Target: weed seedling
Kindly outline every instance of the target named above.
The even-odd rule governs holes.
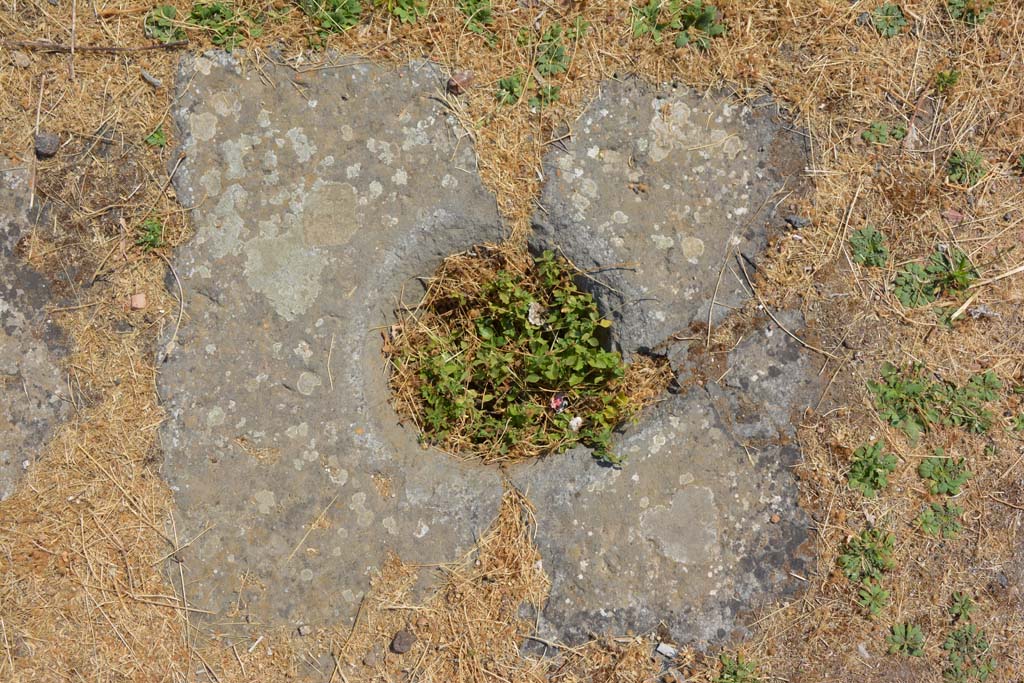
[[[966,291],[978,278],[978,272],[968,256],[958,248],[949,248],[944,251],[937,251],[930,255],[926,270],[929,280],[930,289],[938,296],[959,295]]]
[[[493,47],[498,37],[491,31],[487,27],[493,24],[494,20],[493,11],[491,0],[459,0],[458,5],[459,9],[466,17],[466,29],[484,38],[488,45]]]
[[[890,38],[896,35],[905,27],[909,25],[900,6],[894,3],[886,2],[872,13],[872,22],[879,34],[887,38]]]
[[[932,494],[954,496],[959,494],[964,484],[971,478],[972,474],[964,465],[964,460],[946,457],[943,448],[935,448],[935,456],[923,460],[918,468],[918,472],[921,477],[929,481],[929,489]]]
[[[566,72],[570,63],[570,59],[563,42],[562,35],[562,28],[560,24],[556,23],[549,26],[544,32],[540,39],[535,64],[538,72],[543,76],[551,76]]]
[[[994,10],[996,0],[947,0],[947,7],[951,17],[973,26],[979,25],[983,23],[988,15]]]
[[[151,134],[146,137],[144,141],[150,146],[159,147],[165,147],[167,142],[166,135],[163,130],[161,123]]]
[[[849,241],[854,262],[867,267],[884,267],[889,260],[889,251],[886,245],[886,236],[872,226],[867,226],[853,232]]]
[[[908,132],[906,127],[902,124],[891,125],[885,122],[879,121],[874,121],[861,134],[862,139],[866,142],[881,145],[887,144],[890,140],[899,141],[905,138]]]
[[[890,595],[888,591],[884,590],[879,583],[870,579],[865,579],[861,587],[858,592],[858,604],[873,616],[877,616],[888,605]]]
[[[577,16],[572,26],[565,32],[568,39],[575,42],[585,37],[590,27],[590,23],[581,17]]]
[[[682,0],[649,0],[646,5],[638,5],[631,7],[632,29],[634,36],[650,35],[655,44],[660,44],[665,36],[674,36],[674,45],[679,48],[692,44],[702,50],[708,50],[711,40],[726,33],[726,27],[718,21],[718,10],[714,5],[706,4],[701,0],[693,0],[684,4]]]
[[[895,276],[893,292],[902,305],[907,308],[917,308],[936,301],[936,296],[930,285],[930,280],[924,266],[918,263],[908,263]]]
[[[989,656],[990,647],[984,632],[972,624],[967,624],[952,632],[941,646],[947,653],[948,666],[943,670],[943,680],[949,683],[967,683],[971,681],[985,681],[996,669],[995,659]]]
[[[375,0],[378,6],[383,6],[403,24],[415,24],[419,17],[424,16],[429,12],[429,0]]]
[[[947,173],[949,180],[957,184],[970,187],[975,185],[983,179],[987,171],[982,155],[977,150],[955,151],[950,157],[947,163]]]
[[[756,671],[757,667],[756,662],[745,659],[742,654],[737,653],[735,657],[723,652],[719,657],[720,667],[719,673],[713,678],[714,683],[761,683]]]
[[[517,103],[523,95],[524,85],[522,72],[517,70],[509,76],[499,79],[496,92],[496,98],[499,103],[505,105],[509,105]]]
[[[165,5],[155,7],[144,18],[144,32],[146,36],[153,38],[165,44],[186,39],[185,31],[175,23],[177,12],[175,6]]]
[[[1016,170],[1019,174],[1024,175],[1024,153],[1017,158],[1015,166]]]
[[[360,20],[363,8],[360,0],[299,0],[299,5],[303,12],[319,24],[322,38],[328,33],[338,33],[343,32],[355,26]]]
[[[210,34],[210,38],[212,43],[230,52],[241,44],[247,35],[255,37],[262,33],[262,29],[258,27],[245,28],[247,23],[251,23],[251,19],[247,15],[237,14],[231,6],[222,2],[213,3],[196,3],[192,8],[189,19],[191,24],[206,29]]]
[[[535,109],[541,109],[557,101],[561,90],[560,86],[545,85],[538,88],[536,95],[530,98],[529,105]]]
[[[924,637],[922,631],[918,626],[905,622],[892,626],[890,633],[886,638],[889,653],[918,657],[923,656]]]
[[[960,77],[960,71],[953,69],[939,71],[935,74],[934,81],[934,88],[937,94],[942,95],[947,93],[953,89],[959,81]]]
[[[898,272],[894,281],[894,294],[905,308],[917,308],[934,302],[941,296],[952,296],[958,298],[963,295],[978,277],[978,272],[968,256],[959,249],[951,247],[945,250],[938,250],[931,255],[926,265],[915,263],[909,263]]]
[[[954,592],[951,597],[951,604],[948,611],[955,621],[965,622],[970,620],[970,614],[976,606],[974,601],[969,594],[962,592]]]
[[[148,218],[141,223],[138,228],[138,234],[136,238],[136,245],[142,247],[144,251],[149,251],[163,246],[163,231],[164,227],[161,221],[155,218]]]
[[[859,491],[868,498],[873,498],[888,485],[888,476],[896,469],[897,459],[894,455],[882,452],[883,444],[880,440],[870,444],[864,443],[854,451],[848,476],[848,481],[850,488]]]
[[[923,532],[931,536],[940,536],[946,539],[955,539],[962,529],[960,519],[963,513],[963,508],[948,501],[943,504],[932,503],[917,517],[916,522]]]
[[[896,565],[892,555],[894,549],[895,537],[891,532],[876,528],[870,528],[865,530],[858,536],[854,537],[848,541],[838,559],[840,566],[847,578],[854,582],[861,582],[867,579],[880,580],[884,572],[891,570]]]

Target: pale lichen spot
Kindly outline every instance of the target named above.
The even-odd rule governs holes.
[[[254,499],[257,509],[260,514],[269,514],[274,508],[276,504],[276,498],[274,492],[269,490],[262,490],[254,493]]]
[[[217,126],[218,120],[215,114],[208,112],[197,114],[191,114],[190,119],[190,128],[192,136],[196,141],[205,142],[212,140],[217,135]]]

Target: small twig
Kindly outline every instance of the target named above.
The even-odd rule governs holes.
[[[251,654],[256,648],[264,639],[266,635],[262,635],[247,649],[247,654]]]
[[[1016,504],[1010,502],[997,497],[989,493],[987,497],[997,502],[1012,508],[1019,510],[1024,510],[1024,506]]]
[[[92,45],[82,46],[73,45],[71,46],[44,41],[3,41],[0,45],[6,48],[18,48],[60,53],[90,52],[103,53],[125,53],[156,50],[182,48],[190,43],[186,40],[155,44],[133,47],[107,46],[96,46]]]
[[[282,566],[282,567],[286,566],[298,551],[303,544],[314,529],[317,528],[317,524],[323,519],[329,510],[337,500],[340,495],[335,495],[334,497],[314,520],[310,523],[309,527],[286,559]]]
[[[332,392],[334,388],[331,366],[331,362],[335,339],[334,333],[332,333],[329,348],[327,359],[327,372],[329,380],[330,388]]]
[[[77,0],[72,0],[72,15],[71,20],[70,43],[69,54],[70,52],[69,67],[69,74],[71,82],[75,80],[74,58],[76,49],[77,23]]]
[[[145,69],[140,69],[141,76],[143,80],[155,89],[158,89],[162,87],[162,81],[158,79],[151,74]]]
[[[973,289],[981,287],[1011,276],[1024,271],[1024,263],[1022,263],[1017,266],[997,276],[976,282],[970,285],[969,289]]]
[[[176,346],[176,338],[180,328],[184,313],[184,298],[183,287],[179,278],[173,266],[167,257],[157,252],[158,256],[165,261],[173,276],[177,285],[179,293],[179,310],[174,329],[171,338],[164,347],[162,361],[165,361],[173,352]]]
[[[775,324],[789,336],[804,347],[832,359],[839,360],[835,355],[806,342],[787,329],[776,317],[762,298],[754,286],[743,264],[742,258],[737,259],[740,266],[741,270],[748,285],[762,307]]]

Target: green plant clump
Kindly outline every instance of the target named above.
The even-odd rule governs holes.
[[[404,24],[415,24],[418,19],[428,13],[429,9],[429,0],[375,0],[377,6],[383,6],[386,10],[397,18]]]
[[[726,26],[718,21],[718,8],[701,0],[693,0],[684,4],[683,0],[648,0],[648,4],[632,6],[631,10],[633,35],[637,37],[649,35],[656,44],[660,44],[666,35],[672,37],[675,47],[683,47],[692,44],[702,50],[709,49],[711,40],[726,33]]]
[[[143,140],[149,145],[156,147],[165,147],[167,143],[166,135],[161,124]]]
[[[155,218],[148,218],[139,225],[136,240],[136,245],[142,247],[146,252],[163,246],[163,233],[164,227],[161,221]]]
[[[947,175],[952,182],[967,186],[974,186],[984,177],[987,171],[983,156],[975,150],[958,150],[951,155],[947,163]]]
[[[865,530],[858,536],[854,537],[848,541],[838,559],[839,564],[847,578],[854,582],[862,582],[868,579],[879,581],[884,573],[896,566],[892,554],[894,549],[895,535],[888,531],[877,528],[870,528]]]
[[[458,5],[459,9],[466,17],[466,28],[471,32],[483,37],[488,45],[492,46],[497,42],[497,37],[488,27],[494,23],[493,9],[491,0],[459,0]]]
[[[891,627],[890,633],[886,638],[889,653],[918,657],[923,656],[924,636],[919,626],[904,622]]]
[[[560,24],[554,23],[547,28],[541,36],[535,61],[535,67],[542,76],[551,76],[567,72],[570,63],[570,57],[563,42],[563,30]]]
[[[959,427],[973,433],[985,433],[991,426],[994,416],[984,405],[999,398],[997,392],[1003,384],[991,370],[972,376],[965,386],[959,387],[952,382],[931,381],[924,377],[922,367],[914,365],[902,370],[886,362],[882,368],[881,381],[868,381],[868,388],[875,397],[875,405],[884,420],[903,431],[913,443],[935,423]]]
[[[950,14],[953,18],[973,26],[979,25],[983,23],[988,15],[994,10],[996,0],[947,0],[947,7]]]
[[[961,75],[959,71],[954,69],[938,71],[935,75],[934,80],[934,88],[937,94],[942,95],[952,90],[958,83]]]
[[[879,34],[887,38],[890,38],[896,35],[905,27],[909,25],[901,8],[897,3],[886,2],[872,13],[872,23]]]
[[[877,616],[889,604],[890,593],[882,588],[879,583],[870,579],[865,579],[861,587],[858,592],[858,604],[873,616]]]
[[[886,236],[872,226],[867,226],[853,232],[849,240],[854,262],[867,267],[884,267],[889,260],[889,252],[886,242]]]
[[[593,449],[595,457],[613,466],[622,462],[611,450],[612,430],[642,407],[626,377],[627,367],[618,353],[602,349],[600,339],[610,322],[601,316],[591,295],[578,288],[568,267],[547,251],[524,270],[517,270],[496,250],[479,246],[474,254],[457,255],[445,262],[418,313],[394,327],[388,353],[393,369],[391,382],[399,412],[417,421],[425,442],[456,452],[478,455],[487,463],[561,451],[578,443]]]
[[[509,76],[499,79],[497,86],[495,97],[500,104],[507,105],[511,105],[517,103],[523,95],[524,87],[524,78],[521,70],[517,70]]]
[[[760,683],[761,679],[757,674],[757,663],[746,659],[739,653],[735,657],[723,652],[719,657],[720,665],[720,670],[714,679],[714,683]]]
[[[907,128],[902,124],[896,124],[892,125],[886,122],[880,121],[874,121],[861,133],[861,137],[865,142],[882,145],[887,144],[890,140],[899,141],[905,138],[908,132]]]
[[[969,594],[957,591],[953,593],[951,597],[951,604],[949,608],[950,615],[957,621],[969,621],[971,613],[975,607],[975,603],[973,599]]]
[[[961,297],[978,278],[978,271],[966,254],[958,248],[949,248],[945,251],[939,250],[935,251],[924,266],[918,263],[910,263],[898,272],[894,281],[894,294],[904,307],[917,308],[934,302],[943,296]]]
[[[897,459],[894,455],[883,452],[883,444],[880,440],[870,444],[864,443],[854,451],[848,476],[848,481],[850,488],[859,491],[868,498],[873,498],[888,485],[888,476],[896,469]]]
[[[953,496],[959,494],[964,484],[971,478],[972,474],[964,465],[964,460],[946,457],[943,448],[935,448],[935,457],[930,457],[921,462],[918,468],[919,475],[930,482],[929,489],[932,494]]]
[[[246,37],[257,37],[262,34],[262,28],[256,25],[253,19],[247,14],[235,12],[231,5],[221,2],[196,3],[190,13],[189,20],[192,25],[206,29],[210,34],[210,39],[213,44],[221,47],[230,52],[241,44]]]
[[[155,39],[165,44],[178,41],[185,40],[186,36],[185,32],[176,22],[177,11],[174,6],[166,5],[159,5],[146,14],[143,24],[145,36]]]
[[[532,108],[539,109],[550,105],[557,101],[561,90],[560,86],[546,85],[540,86],[537,90],[537,94],[530,98],[529,103]]]
[[[960,519],[963,513],[963,508],[948,501],[943,504],[932,503],[919,515],[916,521],[924,533],[933,536],[940,536],[946,539],[955,539],[962,529]]]
[[[972,624],[967,624],[953,631],[947,638],[942,646],[947,653],[948,666],[943,670],[943,680],[949,683],[966,683],[970,681],[985,681],[996,669],[995,659],[989,655],[990,647],[984,632]]]
[[[322,39],[329,33],[341,33],[353,27],[359,23],[363,9],[362,3],[358,0],[299,0],[299,8],[319,25]]]

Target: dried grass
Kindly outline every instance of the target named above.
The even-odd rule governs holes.
[[[466,27],[453,2],[435,1],[429,19],[408,28],[381,14],[331,44],[384,62],[429,57],[450,70],[474,70],[477,83],[465,97],[445,97],[474,139],[482,174],[519,241],[526,235],[542,177],[540,159],[566,134],[603,77],[633,72],[701,87],[735,86],[743,98],[769,92],[790,109],[811,144],[812,197],[782,209],[811,216],[812,226],[774,240],[755,284],[769,305],[800,303],[829,358],[820,415],[799,430],[804,462],[797,468],[804,506],[813,514],[818,564],[799,600],[766,609],[745,649],[779,680],[937,680],[942,663],[941,636],[949,626],[943,610],[952,590],[969,590],[981,596],[976,621],[988,630],[1001,666],[995,680],[1017,681],[1023,673],[1022,443],[1004,424],[988,438],[939,429],[917,448],[877,420],[863,387],[882,361],[923,361],[936,374],[959,381],[981,369],[994,369],[1007,383],[1021,383],[1024,366],[1021,274],[976,287],[973,306],[953,330],[942,327],[931,309],[904,311],[891,295],[893,269],[950,242],[965,250],[988,278],[1011,272],[1023,261],[1024,191],[1010,164],[1024,148],[1024,5],[1007,0],[976,30],[951,22],[939,0],[904,1],[914,32],[885,41],[857,20],[868,4],[825,0],[720,0],[730,33],[705,55],[655,46],[630,36],[627,2],[607,0],[555,3],[495,2],[500,48],[490,51]],[[416,661],[402,660],[421,680],[538,680],[539,662],[514,655],[524,628],[511,605],[539,599],[543,576],[533,568],[525,503],[510,495],[475,564],[453,569],[437,596],[417,609],[370,597],[350,641],[345,630],[324,631],[302,639],[281,632],[236,645],[203,642],[162,559],[186,541],[173,533],[170,496],[157,476],[154,431],[163,417],[156,402],[152,348],[158,326],[173,323],[179,305],[162,285],[166,263],[132,248],[134,227],[151,211],[164,218],[171,247],[189,237],[184,214],[166,188],[172,153],[138,144],[167,117],[176,51],[52,54],[21,48],[31,66],[14,67],[10,48],[0,49],[0,152],[32,171],[36,187],[59,206],[57,222],[42,226],[22,246],[26,258],[54,275],[72,303],[53,314],[75,342],[67,379],[76,414],[39,457],[13,497],[0,504],[0,679],[16,681],[87,680],[285,680],[300,675],[337,680],[396,680],[396,669],[360,673],[347,669],[374,638],[382,649],[396,625],[410,622],[422,638]],[[139,48],[145,5],[7,0],[0,7],[0,39]],[[538,20],[586,18],[593,30],[576,44],[560,102],[539,116],[494,103],[492,84],[531,59],[514,34]],[[962,540],[944,543],[923,536],[909,525],[927,496],[912,470],[933,444],[970,457],[976,476],[959,503],[968,508]],[[888,579],[894,602],[882,619],[869,619],[854,608],[851,586],[834,571],[838,546],[870,520],[896,527],[898,568]],[[555,680],[651,680],[655,673],[646,641],[630,640],[568,651],[551,670]],[[849,450],[871,434],[884,436],[903,461],[888,492],[873,502],[854,497],[843,483]],[[271,57],[310,70],[308,58],[299,59],[310,25],[294,14],[253,43],[247,55],[254,67]],[[845,244],[850,231],[870,222],[888,235],[895,262],[888,269],[870,271],[852,265]],[[920,623],[928,636],[925,658],[908,664],[884,657],[882,639],[888,624],[904,618]],[[944,160],[960,147],[980,148],[994,171],[969,192],[943,181]],[[879,119],[904,121],[912,133],[897,147],[867,148],[857,137],[867,123]],[[127,184],[91,143],[109,137],[140,164],[139,189]],[[30,153],[35,127],[60,131],[72,154],[37,163]],[[962,82],[947,96],[931,96],[929,82],[936,69],[960,69]],[[409,569],[396,564],[378,583],[379,595],[395,595]],[[125,299],[140,290],[152,302],[144,312],[128,312]],[[997,406],[1007,417],[1023,412],[1018,396]],[[332,652],[344,655],[337,672],[322,662]],[[156,90],[142,79],[142,69],[165,84]],[[988,440],[998,448],[994,456],[981,455]]]

